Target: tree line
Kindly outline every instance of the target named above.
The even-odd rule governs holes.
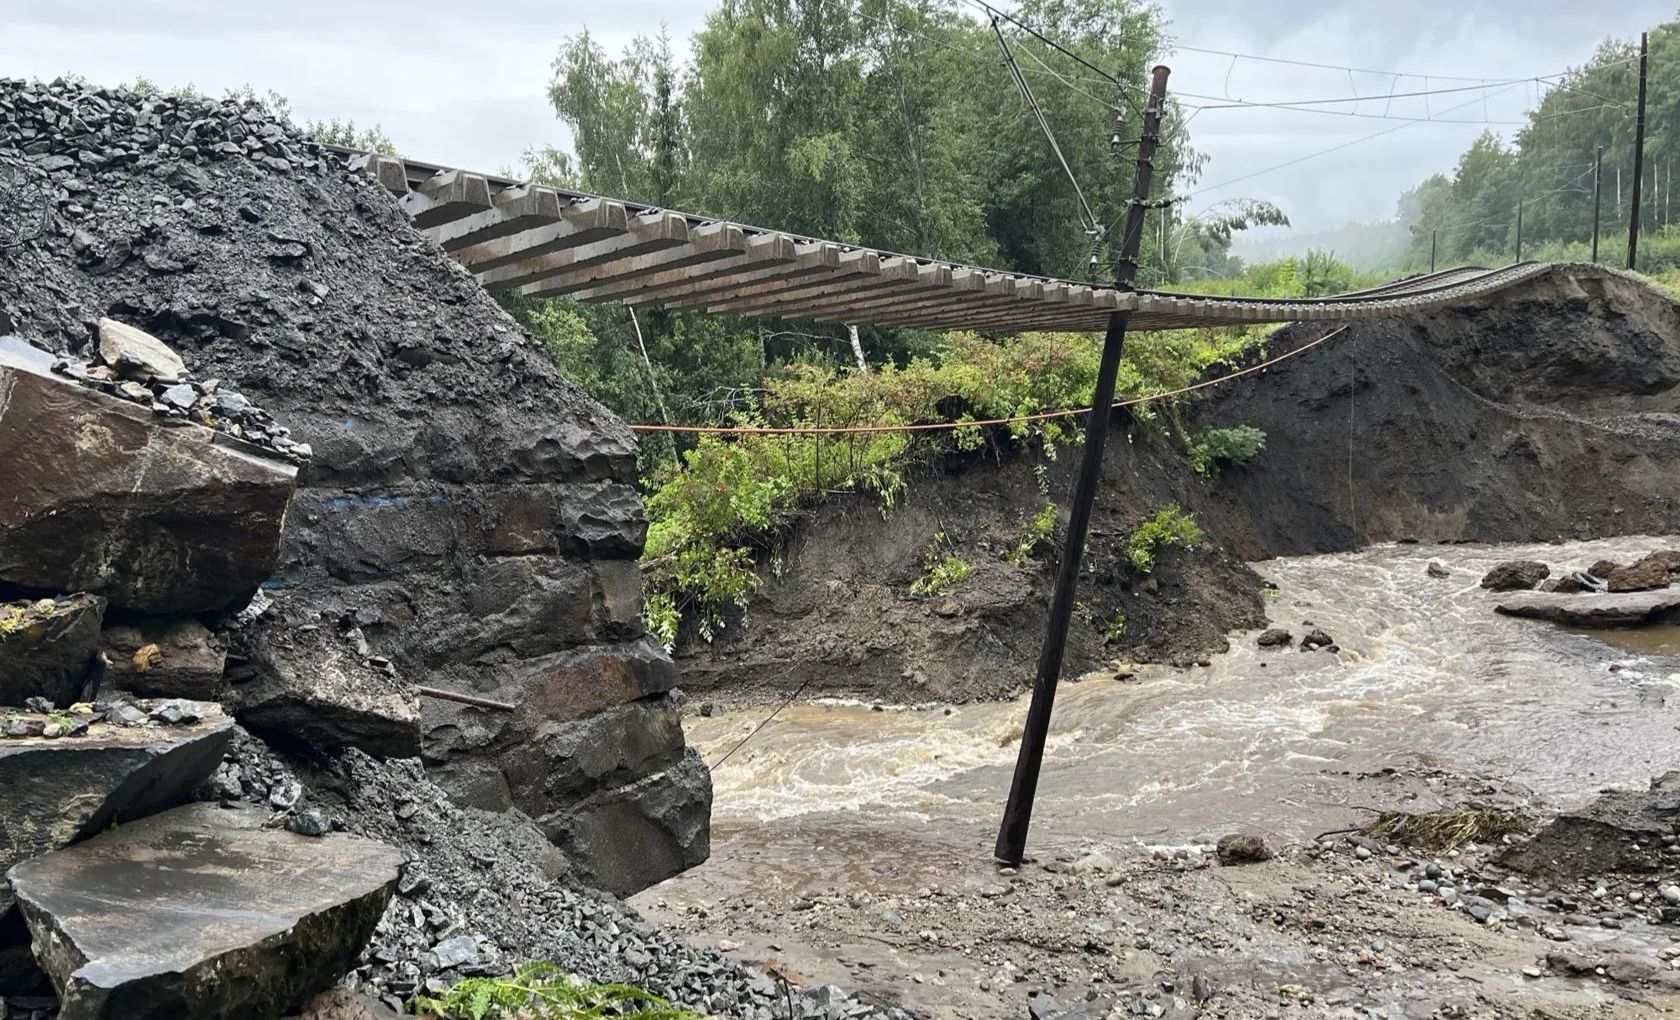
[[[1592,246],[1596,152],[1603,147],[1600,238],[1601,260],[1623,265],[1631,205],[1639,46],[1637,39],[1613,39],[1602,43],[1586,63],[1557,79],[1527,116],[1527,122],[1509,140],[1487,131],[1461,155],[1452,173],[1432,175],[1401,198],[1397,215],[1411,229],[1406,268],[1426,268],[1433,244],[1437,265],[1469,263],[1499,264],[1516,258],[1520,212],[1523,258],[1584,258]],[[1680,269],[1680,239],[1667,236],[1678,212],[1672,199],[1671,177],[1680,156],[1680,21],[1670,21],[1649,32],[1647,122],[1644,178],[1640,206],[1641,231],[1650,241],[1641,245],[1640,269],[1656,271]]]

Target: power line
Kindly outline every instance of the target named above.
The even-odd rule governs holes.
[[[1086,229],[1094,234],[1101,230],[1101,225],[1086,199],[1078,181],[1067,161],[1042,110],[1032,92],[1012,54],[995,17],[991,24],[1012,77],[1027,104],[1034,114],[1052,149],[1073,187],[1084,214]]]
[[[1411,127],[1416,122],[1405,122],[1389,128],[1257,171],[1197,189],[1184,197],[1188,198],[1311,161],[1319,157],[1343,150]],[[1481,101],[1481,96],[1442,112],[1449,113]],[[1501,94],[1526,83],[1519,82],[1506,86],[1494,95]]]

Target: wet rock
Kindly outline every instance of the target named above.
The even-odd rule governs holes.
[[[56,707],[65,708],[79,700],[94,668],[99,644],[99,629],[105,607],[105,599],[84,594],[60,599],[46,599],[0,604],[0,706],[22,706],[28,698],[45,698]]]
[[[1680,550],[1656,550],[1641,558],[1637,563],[1654,563],[1660,565],[1672,575],[1680,575]]]
[[[1597,590],[1588,580],[1585,575],[1573,573],[1549,579],[1540,586],[1541,592],[1560,594],[1578,594]]]
[[[1659,622],[1680,608],[1680,590],[1670,590],[1608,594],[1581,594],[1539,593],[1514,595],[1503,598],[1496,604],[1495,611],[1506,615],[1545,620],[1570,626],[1597,627],[1631,626]]]
[[[374,841],[342,835],[310,840],[264,826],[264,811],[196,804],[155,815],[13,868],[12,879],[41,963],[60,993],[62,1020],[113,1020],[120,1017],[234,1018],[275,1016],[302,1005],[353,967],[390,898],[402,855]]]
[[[1300,647],[1302,651],[1308,651],[1320,648],[1326,648],[1335,649],[1335,640],[1323,630],[1315,628],[1307,633],[1300,641]]]
[[[1539,830],[1531,841],[1508,850],[1499,860],[1508,867],[1547,879],[1568,880],[1619,872],[1651,872],[1664,868],[1665,839],[1680,822],[1680,772],[1672,772],[1654,780],[1647,791],[1610,791],[1580,810],[1560,816]]]
[[[221,687],[227,652],[226,642],[191,616],[115,626],[105,629],[102,640],[108,662],[107,678],[116,687],[143,697],[172,697],[214,701]]]
[[[248,647],[254,678],[229,687],[223,701],[243,726],[274,741],[331,751],[355,747],[379,757],[410,757],[420,753],[420,711],[417,698],[395,677],[364,659],[334,631],[316,624],[290,626],[276,625],[256,634]]]
[[[1270,628],[1261,633],[1256,640],[1256,645],[1263,648],[1280,647],[1285,647],[1291,644],[1293,637],[1288,630],[1280,628]]]
[[[1647,557],[1627,566],[1620,567],[1610,572],[1606,579],[1607,588],[1612,593],[1645,591],[1666,588],[1670,582],[1670,571],[1665,560]]]
[[[400,1020],[404,1016],[377,1000],[342,989],[333,989],[318,996],[307,1005],[299,1015],[299,1020]]]
[[[277,564],[280,529],[297,471],[293,466],[237,447],[198,426],[160,427],[149,410],[41,371],[37,362],[0,342],[0,391],[9,395],[0,408],[0,505],[0,581],[34,589],[93,592],[124,608],[161,613],[224,609],[247,598]]]
[[[125,823],[187,801],[192,789],[215,771],[232,737],[232,722],[215,705],[204,705],[201,721],[178,727],[119,727],[106,723],[95,724],[74,740],[35,737],[0,738],[0,817],[4,838],[0,840],[0,874],[21,860],[84,840],[115,823]],[[0,877],[0,916],[12,907],[11,887]]]
[[[677,765],[621,786],[596,791],[575,804],[538,819],[545,832],[570,861],[577,876],[591,886],[625,896],[702,863],[710,856],[709,827],[712,797],[711,775],[696,751],[688,748]]]
[[[1621,565],[1612,560],[1604,559],[1595,562],[1587,571],[1590,575],[1602,579],[1606,579],[1613,572],[1619,569]]]
[[[1233,833],[1220,838],[1216,845],[1216,856],[1222,865],[1232,866],[1262,862],[1272,859],[1275,852],[1268,839],[1261,834],[1247,833]]]
[[[1498,563],[1479,581],[1482,588],[1494,591],[1533,590],[1550,575],[1550,567],[1543,562],[1514,560]]]
[[[1426,575],[1433,578],[1445,578],[1451,575],[1450,569],[1438,560],[1431,560],[1426,567]]]
[[[109,318],[101,318],[97,324],[98,348],[101,359],[122,378],[144,382],[154,379],[170,381],[180,380],[186,376],[186,367],[182,359],[169,347],[144,331]]]

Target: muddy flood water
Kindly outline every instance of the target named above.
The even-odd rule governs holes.
[[[1484,791],[1539,813],[1576,806],[1608,786],[1644,786],[1654,774],[1680,766],[1680,665],[1672,627],[1641,634],[1588,634],[1494,613],[1499,596],[1477,586],[1493,563],[1518,557],[1544,560],[1558,572],[1674,546],[1674,539],[1626,538],[1566,544],[1493,547],[1386,545],[1354,553],[1273,560],[1255,568],[1278,587],[1269,596],[1271,622],[1300,636],[1313,626],[1335,637],[1340,654],[1257,648],[1254,631],[1231,635],[1231,650],[1194,669],[1139,664],[1130,680],[1099,673],[1061,687],[1028,852],[1039,860],[1097,851],[1115,856],[1210,842],[1226,832],[1255,829],[1295,841],[1369,821],[1377,810],[1427,811]],[[800,703],[789,706],[730,755],[770,710],[760,707],[687,721],[690,738],[716,767],[712,859],[633,901],[656,914],[702,913],[705,905],[826,893],[869,898],[911,895],[941,881],[980,881],[992,874],[991,851],[1025,712],[1025,697],[1005,703],[878,710],[867,704]],[[729,933],[702,925],[696,934],[729,945]],[[1431,559],[1450,568],[1445,579],[1426,574]]]

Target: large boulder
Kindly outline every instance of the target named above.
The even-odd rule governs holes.
[[[579,802],[543,819],[549,837],[566,855],[575,873],[588,885],[625,896],[704,862],[710,853],[709,827],[712,792],[710,771],[691,747],[675,766],[624,786],[597,790]]]
[[[227,654],[226,641],[192,617],[154,619],[109,627],[103,632],[102,641],[108,662],[107,683],[144,697],[169,697],[214,701],[221,689]]]
[[[305,1004],[352,968],[389,902],[403,858],[399,850],[348,834],[312,838],[265,826],[267,811],[194,804],[132,823],[88,841],[15,867],[10,873],[41,964],[60,994],[60,1020],[147,1020],[165,1018],[268,1020]]]
[[[248,679],[230,685],[223,700],[243,726],[279,744],[305,745],[328,753],[353,746],[378,757],[411,757],[420,754],[420,707],[415,694],[393,674],[388,662],[376,660],[328,622],[286,624],[286,615],[277,611],[250,635],[246,649],[253,671]]]
[[[245,601],[277,563],[281,524],[295,483],[296,467],[253,446],[206,428],[156,416],[146,407],[55,376],[36,351],[15,340],[0,340],[0,493],[0,583],[33,590],[93,592],[124,608],[156,613],[219,610]]]
[[[234,723],[214,704],[167,703],[156,706],[155,718],[127,727],[108,721],[95,722],[79,735],[0,738],[0,875],[19,861],[83,840],[115,824],[124,823],[186,802],[193,788],[214,772],[231,741]],[[0,915],[13,906],[10,886],[0,877]],[[173,725],[166,718],[191,719]]]
[[[1515,560],[1502,562],[1494,566],[1482,579],[1479,586],[1494,591],[1532,590],[1549,576],[1551,570],[1547,564],[1536,561]]]
[[[1610,572],[1606,578],[1607,589],[1611,592],[1632,592],[1654,590],[1668,587],[1670,582],[1670,569],[1666,559],[1649,556],[1629,565],[1618,567]]]
[[[106,601],[96,596],[82,594],[65,598],[31,600],[0,605],[0,706],[23,706],[30,698],[45,698],[61,709],[80,699],[98,654],[100,629]]]
[[[1659,591],[1606,594],[1525,593],[1507,596],[1496,604],[1495,611],[1505,615],[1545,620],[1569,626],[1594,627],[1626,627],[1661,622],[1680,609],[1680,588]]]

